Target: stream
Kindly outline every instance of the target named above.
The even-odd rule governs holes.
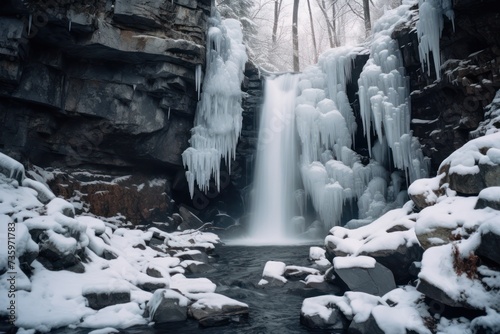
[[[189,333],[221,334],[248,333],[256,334],[273,333],[308,333],[315,332],[322,333],[326,331],[315,331],[300,325],[300,311],[303,299],[309,297],[328,293],[310,289],[304,289],[304,284],[298,281],[288,281],[284,287],[262,288],[257,285],[261,277],[264,266],[268,260],[281,261],[289,265],[312,267],[312,263],[308,259],[310,245],[278,246],[239,246],[217,245],[214,253],[217,261],[212,264],[217,270],[211,273],[200,274],[199,277],[206,277],[217,285],[216,292],[245,303],[249,305],[249,318],[243,322],[217,327],[201,328],[196,320],[188,318],[185,322],[170,323],[152,326],[137,326],[120,330],[120,333],[132,334]],[[66,328],[52,331],[58,334],[67,334],[71,333],[82,334],[89,333],[92,329],[78,328],[70,329]],[[191,274],[187,277],[196,277]]]

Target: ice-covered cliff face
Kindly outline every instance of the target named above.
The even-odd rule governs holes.
[[[418,140],[411,135],[410,124],[409,88],[397,42],[391,38],[394,27],[409,20],[411,16],[410,5],[404,5],[386,13],[375,25],[369,51],[361,47],[348,47],[332,49],[321,56],[318,65],[305,72],[299,85],[301,90],[296,109],[297,126],[302,145],[301,169],[305,190],[311,197],[313,204],[326,229],[339,224],[345,203],[356,201],[360,219],[372,220],[393,207],[403,204],[405,200],[404,183],[428,175],[427,163],[420,149]],[[356,57],[369,52],[370,56],[361,73],[358,82],[358,92],[362,129],[357,129],[357,123],[346,93],[346,85],[351,79],[353,62]],[[356,153],[354,140],[356,131],[363,131],[367,144],[369,157],[363,157]],[[372,143],[372,133],[377,140]]]

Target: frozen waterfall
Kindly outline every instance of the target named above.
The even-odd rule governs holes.
[[[288,228],[295,198],[294,185],[296,164],[295,129],[294,114],[295,102],[297,91],[298,75],[290,74],[286,74],[267,78],[265,85],[265,98],[260,123],[254,187],[253,194],[253,214],[250,229],[250,237],[261,243],[279,243],[285,241],[290,236]]]
[[[247,59],[246,48],[243,42],[243,36],[240,22],[234,19],[226,19],[221,21],[216,10],[210,20],[211,26],[208,31],[206,56],[207,60],[206,72],[203,83],[203,91],[200,96],[190,143],[191,147],[185,150],[182,155],[184,167],[187,167],[186,176],[189,186],[190,194],[193,198],[195,182],[202,191],[208,191],[211,177],[213,177],[219,191],[221,161],[223,157],[226,164],[231,170],[231,161],[235,158],[236,148],[241,131],[242,117],[241,99],[242,99],[241,85],[244,75],[244,69]],[[202,74],[201,67],[197,66],[195,71],[196,85],[199,92]]]

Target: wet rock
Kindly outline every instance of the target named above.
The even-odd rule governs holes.
[[[342,297],[326,296],[319,296],[317,297],[307,298],[303,303],[300,315],[300,323],[308,328],[317,329],[325,329],[337,331],[343,331],[347,328],[349,321],[332,300],[329,299],[334,298],[340,298]],[[316,311],[311,312],[311,308]]]
[[[188,298],[176,291],[167,289],[160,289],[155,291],[153,295],[147,304],[146,309],[149,318],[153,321],[158,324],[172,322],[183,321],[187,319],[188,306],[190,302]]]
[[[352,291],[356,291],[363,292],[378,296],[382,296],[386,293],[396,288],[393,273],[388,268],[376,262],[372,268],[366,268],[353,266],[346,268],[339,268],[334,265],[334,272],[339,279],[343,281],[346,286]]]
[[[249,310],[248,305],[222,295],[214,293],[202,293],[190,296],[196,300],[189,308],[189,315],[199,321],[201,325],[206,327],[223,325],[232,321],[241,322],[243,318],[248,317]]]
[[[179,227],[180,230],[198,229],[204,225],[203,221],[202,221],[194,214],[188,209],[184,206],[181,205],[179,208],[179,213],[183,220],[183,222]]]
[[[84,287],[83,296],[87,299],[88,305],[91,309],[97,310],[113,305],[127,303],[131,302],[130,290],[125,287],[118,287],[112,288],[111,286],[103,285],[104,290],[109,288],[112,291],[100,291],[100,286]]]
[[[394,276],[395,281],[397,285],[406,284],[417,277],[411,274],[409,269],[413,262],[421,260],[424,249],[419,244],[415,243],[408,247],[407,244],[399,245],[397,249],[384,249],[373,252],[363,252],[359,255],[366,255],[374,258],[377,262],[391,270]]]
[[[385,332],[380,328],[372,314],[371,313],[369,317],[366,321],[362,322],[358,322],[352,321],[349,327],[347,332],[350,334],[362,334],[366,333],[375,334],[385,334]]]
[[[479,246],[475,251],[475,254],[488,259],[494,262],[498,265],[500,265],[500,253],[498,250],[498,245],[500,245],[500,235],[490,231],[481,235],[481,242]]]
[[[209,263],[209,258],[207,254],[198,250],[190,250],[186,251],[180,252],[174,255],[177,257],[181,259],[182,260],[190,260],[205,263]]]
[[[212,272],[216,270],[214,267],[206,263],[200,262],[198,261],[186,260],[181,263],[181,267],[185,268],[188,273],[197,274],[202,274]]]
[[[462,307],[471,308],[469,304],[467,304],[465,300],[463,301],[457,301],[448,296],[445,292],[431,283],[421,278],[417,286],[417,290],[432,299],[443,304],[453,307]]]
[[[500,210],[500,187],[490,187],[485,189],[484,189],[479,193],[477,202],[475,208],[476,209],[482,209],[488,207],[496,210]]]

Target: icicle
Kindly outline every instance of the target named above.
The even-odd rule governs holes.
[[[170,118],[171,109],[169,106],[167,119],[169,120]]]
[[[32,21],[32,14],[29,15],[28,24],[28,37],[31,33]]]
[[[428,71],[428,75],[430,75],[430,62],[429,55],[432,51],[435,70],[438,81],[441,79],[441,75],[440,70],[441,66],[440,51],[440,47],[439,43],[444,24],[443,16],[445,16],[452,21],[453,29],[455,31],[454,20],[454,13],[452,9],[452,5],[450,0],[419,0],[419,20],[417,23],[417,34],[419,41],[419,54],[423,71],[427,64]]]
[[[71,32],[72,24],[72,20],[71,19],[69,20],[68,31]]]
[[[200,64],[197,64],[195,70],[195,83],[196,91],[198,94],[198,100],[200,100],[201,88],[202,72],[202,68]]]

